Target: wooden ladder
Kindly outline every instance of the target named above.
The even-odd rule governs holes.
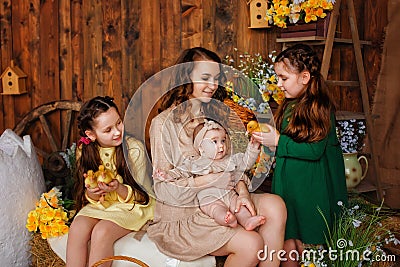
[[[379,164],[377,155],[374,152],[375,149],[373,140],[374,132],[372,125],[372,117],[369,102],[369,98],[364,67],[361,49],[361,43],[359,37],[353,0],[337,0],[331,15],[324,49],[321,69],[321,73],[325,80],[327,79],[335,36],[340,8],[347,1],[348,15],[352,38],[352,43],[356,61],[359,84],[361,92],[363,111],[366,123],[367,131],[367,137],[371,154],[372,168],[369,170],[372,177],[375,177],[375,183],[378,201],[381,201],[383,197],[382,187],[379,175]],[[354,82],[351,81],[347,82],[338,83],[336,84],[344,86],[352,84],[354,85]]]

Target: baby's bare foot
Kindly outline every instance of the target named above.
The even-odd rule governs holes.
[[[233,214],[228,210],[225,216],[224,220],[227,226],[234,228],[237,227],[237,220],[235,215]]]
[[[257,227],[264,224],[266,220],[264,216],[255,216],[248,218],[246,222],[243,226],[246,230],[253,230]]]

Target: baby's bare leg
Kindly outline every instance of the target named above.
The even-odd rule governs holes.
[[[228,226],[233,228],[237,226],[237,221],[236,217],[229,209],[221,200],[216,200],[208,204],[200,204],[200,209],[206,214],[212,218],[219,224],[223,226]]]
[[[259,215],[252,216],[249,210],[244,206],[242,206],[237,213],[235,213],[238,223],[243,226],[246,230],[253,230],[259,226],[264,224],[266,220],[267,219],[263,216]],[[230,209],[233,213],[236,206],[237,195],[236,195],[231,200]]]

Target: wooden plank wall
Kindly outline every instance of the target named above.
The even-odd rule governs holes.
[[[12,128],[33,108],[50,101],[65,99],[84,101],[96,95],[112,95],[123,113],[133,94],[145,80],[160,70],[172,65],[182,49],[197,46],[203,46],[215,51],[222,56],[231,53],[234,48],[251,53],[259,52],[264,55],[274,50],[280,51],[281,44],[276,43],[277,28],[261,29],[249,29],[249,9],[245,0],[87,0],[28,0],[13,1],[4,0],[0,6],[0,18],[1,72],[9,65],[12,58],[28,75],[28,94],[14,96],[0,95],[0,132],[7,128]],[[387,0],[355,0],[360,37],[373,41],[373,45],[364,49],[364,56],[369,88],[372,98],[380,65],[380,52],[384,28],[387,22]],[[351,50],[342,47],[334,50],[330,77],[353,78],[357,75],[354,58]],[[361,100],[358,88],[335,88],[335,94],[341,108],[353,111],[361,111]],[[349,25],[347,21],[341,25],[342,37],[350,36]],[[51,124],[59,131],[61,123],[59,117],[54,117]],[[143,97],[143,105],[152,104],[154,100]],[[39,138],[44,134],[38,129],[35,138]]]

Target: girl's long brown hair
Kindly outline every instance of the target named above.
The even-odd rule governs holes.
[[[83,175],[89,170],[97,170],[102,163],[99,153],[99,146],[97,142],[90,142],[88,145],[82,144],[81,156],[77,161],[77,166],[75,178],[75,186],[74,197],[76,210],[78,211],[89,202],[85,199],[85,187]],[[105,96],[106,97],[98,96],[83,104],[78,116],[78,126],[79,132],[82,137],[86,137],[85,130],[93,130],[94,119],[111,108],[115,108],[119,115],[118,108],[111,97]],[[124,183],[130,185],[134,191],[136,202],[142,204],[147,204],[149,200],[149,196],[136,182],[130,172],[124,158],[123,149],[122,144],[116,147],[114,158],[116,165],[117,173],[123,177]]]
[[[208,103],[203,103],[203,109],[206,116],[212,118],[222,124],[227,126],[228,108],[222,103],[227,96],[226,89],[222,86],[225,82],[226,78],[222,69],[220,57],[215,53],[202,47],[194,47],[183,51],[175,63],[173,74],[170,81],[170,89],[161,99],[161,105],[158,111],[159,113],[167,109],[173,105],[177,107],[174,111],[174,118],[175,122],[180,122],[181,116],[183,114],[190,110],[190,102],[189,100],[193,91],[193,84],[190,78],[190,76],[193,70],[195,61],[211,61],[220,64],[220,74],[217,89],[213,96],[213,99]]]
[[[297,44],[281,52],[275,59],[275,63],[282,62],[289,72],[294,72],[299,74],[304,71],[310,72],[310,80],[306,88],[297,98],[297,102],[293,108],[289,123],[286,129],[284,129],[283,134],[287,135],[297,142],[316,142],[325,138],[329,133],[331,125],[331,114],[336,109],[330,96],[328,88],[320,72],[321,62],[316,54],[310,46],[302,44]],[[284,113],[290,103],[290,99],[285,99],[279,108],[275,116],[277,128],[281,129]]]

